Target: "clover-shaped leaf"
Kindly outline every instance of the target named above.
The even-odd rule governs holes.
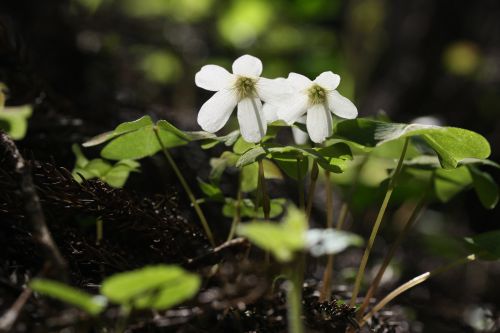
[[[80,182],[84,180],[88,180],[94,178],[98,178],[115,188],[119,188],[123,187],[131,172],[138,172],[140,164],[133,160],[122,160],[112,164],[109,162],[102,159],[93,159],[89,161],[84,155],[78,145],[74,144],[72,149],[76,157],[75,167],[72,172],[73,176],[76,181]]]
[[[193,297],[198,291],[201,281],[198,275],[186,271],[179,266],[169,265],[157,265],[146,267],[133,271],[116,274],[104,280],[101,287],[101,293],[108,298],[112,302],[137,309],[148,309],[165,310],[183,302]]]
[[[447,168],[454,168],[458,166],[461,161],[471,158],[482,159],[486,159],[490,154],[490,146],[486,139],[482,136],[474,132],[460,128],[415,124],[397,124],[389,123],[367,119],[357,119],[341,121],[336,126],[334,134],[337,138],[347,140],[361,147],[374,147],[395,140],[410,137],[419,136],[438,156],[442,167]]]
[[[242,236],[247,238],[253,243],[265,250],[270,251],[277,260],[281,262],[288,262],[292,260],[294,253],[305,248],[306,244],[306,239],[305,235],[307,228],[307,222],[305,214],[301,211],[294,207],[289,207],[287,214],[282,222],[278,224],[267,221],[261,222],[254,222],[243,224],[238,227],[237,233]]]
[[[437,199],[442,202],[446,202],[459,193],[471,186],[473,187],[480,201],[485,208],[492,209],[497,205],[499,198],[499,194],[498,187],[493,178],[486,172],[479,170],[479,166],[486,166],[500,168],[498,164],[492,161],[484,159],[484,160],[470,158],[462,160],[455,169],[442,169],[437,157],[424,155],[405,161],[405,166],[411,170],[416,170],[408,172],[414,174],[420,170],[419,175],[428,170],[426,174],[430,180],[431,172],[434,172],[433,190]]]
[[[284,146],[268,145],[256,146],[248,150],[241,156],[236,164],[237,167],[242,167],[265,157],[272,159],[288,174],[297,178],[299,177],[298,168],[305,166],[305,160],[311,159],[315,161],[324,169],[335,173],[339,173],[343,172],[347,160],[352,160],[352,155],[350,149],[347,144],[340,142],[324,148],[303,148],[291,146]],[[300,164],[296,165],[298,160]],[[295,166],[293,161],[295,158]]]
[[[91,295],[80,290],[60,282],[46,279],[37,278],[30,281],[30,288],[37,292],[51,297],[77,307],[91,315],[97,315],[103,311],[107,304],[106,298],[98,295]]]

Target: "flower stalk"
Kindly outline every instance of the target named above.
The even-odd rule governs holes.
[[[310,174],[310,182],[309,186],[307,202],[306,211],[307,220],[310,221],[311,214],[314,197],[315,189],[318,177],[319,172],[319,168],[317,163],[318,162],[314,161],[313,162]]]
[[[301,254],[298,254],[290,267],[289,267],[287,276],[288,278],[288,284],[286,289],[287,293],[287,310],[288,332],[293,333],[304,333],[304,328],[302,318],[302,292],[303,276],[305,255]]]
[[[377,303],[369,313],[364,316],[362,320],[359,324],[362,326],[376,313],[380,310],[386,305],[394,299],[403,293],[412,288],[424,282],[430,278],[437,275],[445,272],[457,266],[476,260],[478,256],[471,254],[464,258],[462,258],[442,267],[436,269],[432,271],[424,273],[414,278],[403,284],[394,290],[385,297],[378,303]]]
[[[212,232],[209,226],[205,216],[194,195],[186,180],[185,179],[174,160],[166,148],[161,139],[158,132],[158,129],[155,125],[154,130],[157,139],[161,147],[161,149],[165,158],[172,168],[174,172],[179,180],[189,199],[193,207],[199,218],[206,235],[212,246],[216,245]]]
[[[235,205],[235,212],[231,226],[231,228],[228,236],[227,241],[228,242],[233,239],[237,227],[241,221],[241,209],[242,193],[241,189],[242,175],[242,171],[240,170],[238,177],[238,187]]]
[[[362,316],[365,310],[368,305],[371,298],[377,291],[380,283],[385,271],[390,263],[401,243],[403,239],[405,239],[411,229],[417,220],[422,210],[427,202],[427,196],[425,193],[418,202],[404,226],[402,231],[398,235],[395,241],[392,245],[389,251],[386,255],[382,264],[378,271],[376,276],[373,281],[364,298],[364,300],[358,311],[358,320]]]
[[[397,179],[402,169],[404,160],[409,143],[409,138],[406,138],[404,144],[397,166],[393,173],[388,185],[384,199],[380,208],[366,247],[357,273],[351,298],[349,306],[354,306],[356,302],[358,294],[359,293],[366,266],[376,237],[390,199],[396,184]]]

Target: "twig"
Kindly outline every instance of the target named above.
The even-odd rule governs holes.
[[[22,309],[32,294],[32,290],[27,287],[20,295],[14,303],[0,318],[0,333],[4,333],[10,332],[13,325],[16,321]]]
[[[0,130],[0,146],[3,150],[7,161],[18,177],[20,191],[24,204],[24,209],[33,232],[33,236],[42,246],[44,250],[46,258],[54,270],[55,276],[64,281],[67,280],[67,265],[52,237],[46,223],[45,217],[41,206],[39,197],[36,191],[30,171],[29,167],[17,148],[15,144],[6,133]]]

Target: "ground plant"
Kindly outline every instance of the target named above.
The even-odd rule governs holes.
[[[155,325],[174,328],[189,325],[195,331],[210,331],[218,325],[211,320],[201,321],[211,307],[220,322],[241,319],[240,331],[285,331],[295,333],[318,330],[348,332],[379,329],[380,313],[400,296],[430,279],[473,261],[494,261],[500,259],[500,230],[474,234],[462,239],[446,238],[446,262],[430,268],[390,291],[381,293],[379,287],[400,249],[419,222],[426,207],[435,203],[444,204],[463,191],[473,190],[484,209],[494,209],[498,202],[498,188],[489,171],[499,169],[500,165],[490,159],[490,144],[482,135],[466,129],[420,123],[395,123],[383,114],[367,117],[359,114],[356,105],[337,91],[342,78],[326,67],[314,80],[293,72],[278,78],[262,78],[263,62],[252,55],[242,55],[233,62],[231,72],[218,65],[204,65],[194,76],[194,85],[214,93],[199,109],[197,121],[202,131],[186,131],[165,119],[157,120],[148,115],[121,124],[84,142],[74,142],[72,149],[75,159],[74,169],[61,177],[75,188],[84,188],[97,183],[116,197],[116,204],[135,208],[118,194],[133,174],[149,172],[142,165],[161,156],[181,187],[194,213],[191,228],[199,230],[200,246],[189,259],[157,263],[105,277],[93,290],[74,287],[67,277],[67,266],[38,211],[36,191],[29,175],[30,171],[44,166],[28,166],[13,142],[24,137],[31,106],[12,108],[4,105],[10,93],[4,84],[0,96],[0,125],[2,129],[3,164],[13,163],[32,216],[33,234],[45,248],[48,260],[43,272],[28,280],[21,299],[0,318],[0,331],[12,329],[23,304],[31,297],[76,309],[66,325],[82,331],[105,332],[123,332]],[[369,221],[370,233],[363,236],[350,231],[348,222],[356,208],[360,179],[367,168],[379,181],[378,187],[371,189],[379,210]],[[196,145],[211,155],[206,178],[198,176],[195,189],[171,153]],[[407,208],[408,212],[381,258],[381,262],[368,273],[381,228],[388,224],[387,211],[396,205]],[[116,217],[97,208],[93,217],[83,222],[93,231],[97,248],[121,230],[108,227]],[[337,288],[340,284],[336,259],[355,248],[362,249],[342,292]],[[255,314],[265,310],[283,313],[273,325],[258,318]],[[230,221],[225,230],[214,229],[214,217]],[[327,213],[319,219],[313,215],[319,201]],[[236,111],[237,129],[228,132],[226,125],[232,118]],[[100,156],[92,159],[86,157],[86,151],[97,151]],[[340,194],[341,202],[334,203],[333,192]],[[147,175],[151,182],[156,182],[156,174]],[[287,191],[275,191],[270,188],[284,187]],[[290,141],[290,128],[296,139]],[[242,293],[241,283],[249,289]],[[226,329],[238,330],[228,323]]]

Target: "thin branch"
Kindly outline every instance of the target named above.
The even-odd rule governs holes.
[[[54,275],[62,280],[67,280],[67,264],[54,241],[47,226],[44,214],[41,205],[40,200],[35,188],[29,167],[17,148],[15,144],[6,133],[0,130],[0,146],[10,168],[12,168],[17,176],[21,196],[24,203],[24,209],[32,230],[33,236],[36,240],[43,248],[45,256],[54,271]]]

